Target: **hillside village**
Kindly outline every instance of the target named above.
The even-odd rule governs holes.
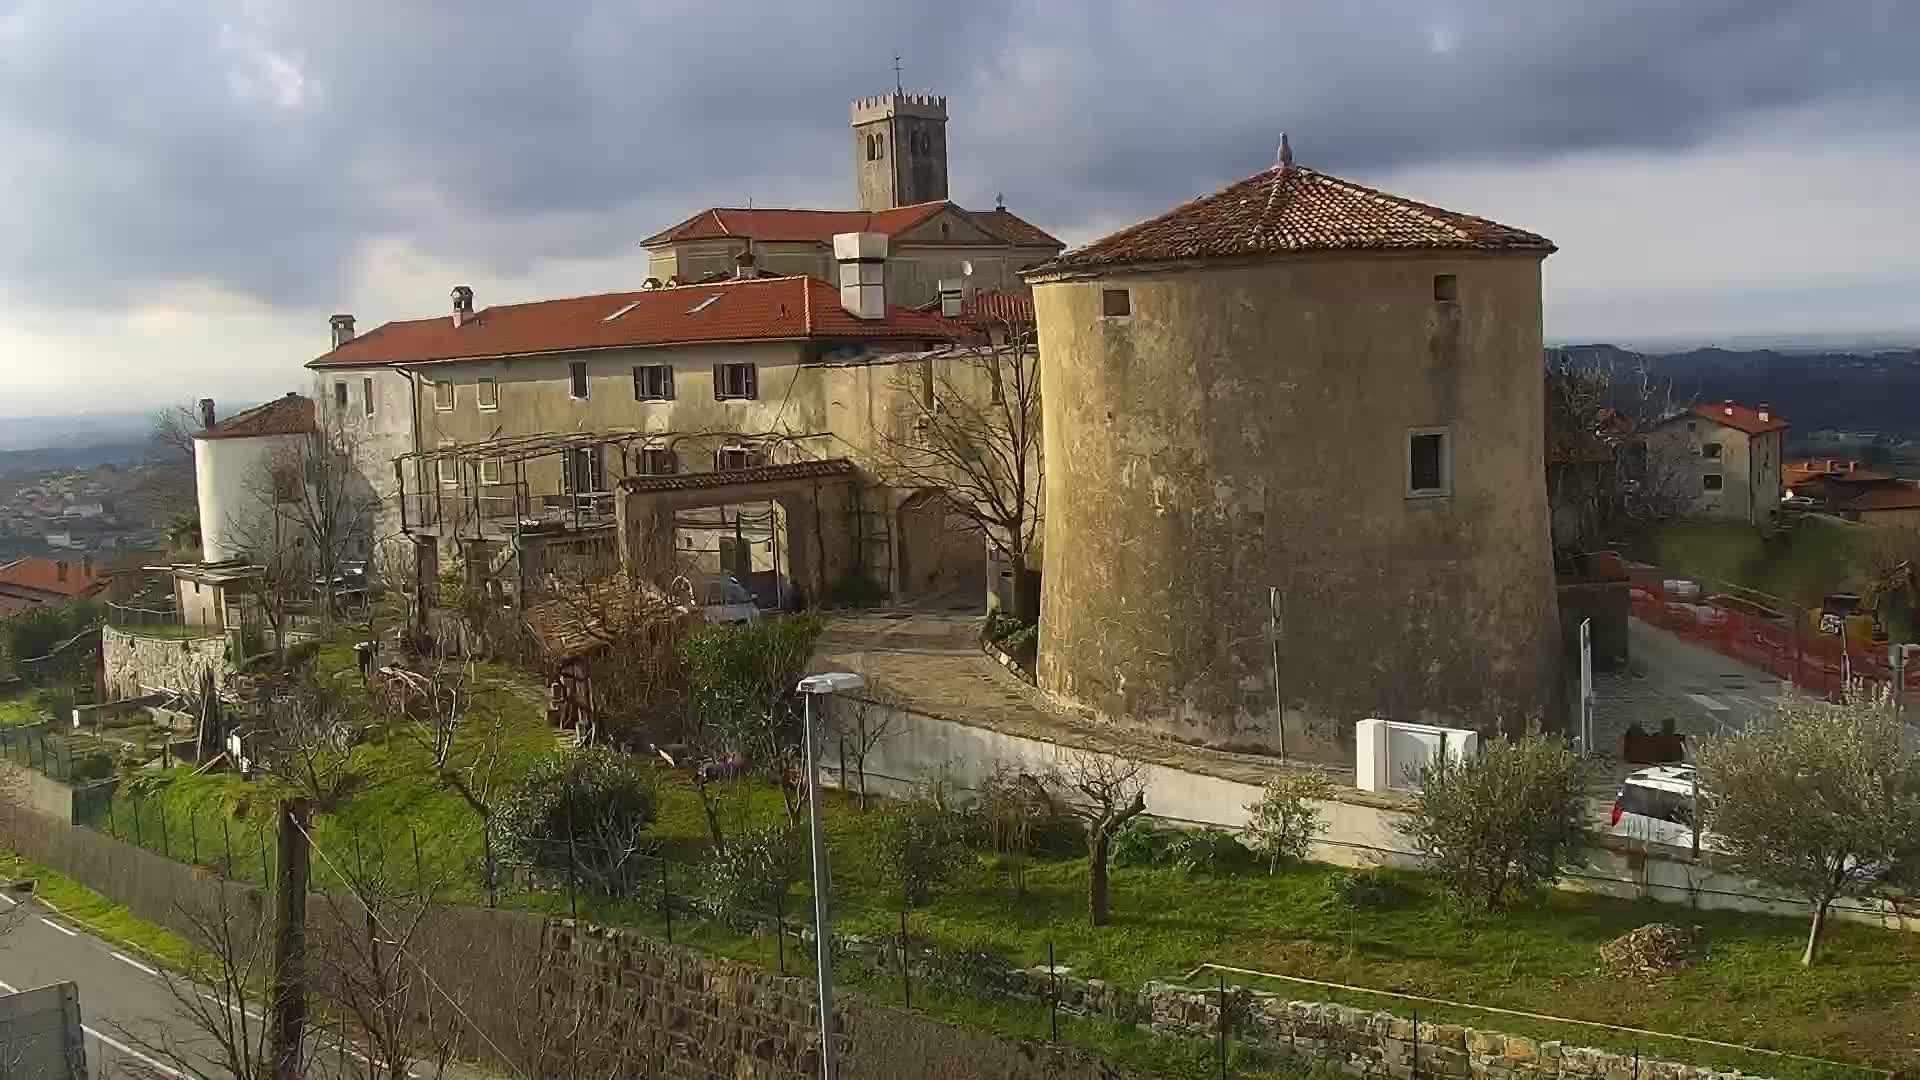
[[[439,1076],[1166,1075],[1629,1076],[1800,1075],[1920,1069],[1920,991],[1909,975],[1920,772],[1900,711],[1914,689],[1920,485],[1855,457],[1790,455],[1793,401],[1679,401],[1638,390],[1628,371],[1544,346],[1541,266],[1559,250],[1547,236],[1334,177],[1284,135],[1269,168],[1072,249],[1015,208],[967,209],[948,199],[947,98],[901,91],[852,102],[853,208],[704,207],[635,240],[634,275],[593,294],[503,303],[462,283],[377,327],[334,313],[291,393],[238,412],[202,398],[191,429],[198,536],[149,534],[135,559],[27,557],[0,565],[7,672],[0,746],[20,790],[5,813],[18,874],[95,890],[149,924],[147,960],[231,995],[300,1003],[318,1046]],[[1767,819],[1772,795],[1825,768],[1860,773],[1827,810],[1849,826],[1800,831]],[[14,492],[12,519],[112,517],[108,490],[64,481]],[[163,1025],[128,1037],[169,1074],[235,1068],[234,1050],[182,1049]],[[254,1036],[256,1063],[309,1046],[279,1015]],[[919,1072],[933,1044],[974,1065]]]

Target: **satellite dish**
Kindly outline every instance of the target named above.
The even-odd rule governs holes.
[[[961,269],[964,276],[972,276],[974,271],[973,266],[970,260],[963,261]]]

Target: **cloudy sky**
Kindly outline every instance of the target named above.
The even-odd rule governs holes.
[[[848,99],[890,88],[898,52],[908,86],[949,94],[952,195],[964,205],[1009,207],[1076,243],[1268,166],[1283,128],[1305,165],[1549,234],[1563,249],[1547,262],[1548,338],[1636,343],[1920,335],[1920,6],[1903,0],[1550,3],[1343,0],[1340,4],[990,0],[821,4],[657,0],[428,3],[421,0],[143,4],[72,0],[0,0],[0,416],[139,408],[205,395],[254,400],[303,385],[299,365],[325,349],[327,314],[351,310],[362,325],[440,312],[452,284],[472,283],[482,304],[633,287],[646,273],[638,239],[707,205],[847,205],[853,201]]]

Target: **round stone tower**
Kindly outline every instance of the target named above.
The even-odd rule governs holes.
[[[1211,745],[1300,753],[1351,741],[1352,722],[1370,716],[1508,731],[1559,723],[1558,635],[1543,459],[1541,260],[1555,248],[1541,236],[1387,195],[1292,163],[1285,150],[1278,166],[1030,271],[1042,348],[1046,511],[1039,676],[1044,691],[1105,719]]]

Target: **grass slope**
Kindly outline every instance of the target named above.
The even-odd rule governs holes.
[[[1809,514],[1794,529],[1766,538],[1753,528],[1729,522],[1682,520],[1662,524],[1643,538],[1636,553],[1643,560],[1673,570],[1766,593],[1804,609],[1818,604],[1826,593],[1857,586],[1868,569],[1876,537],[1870,528]]]

